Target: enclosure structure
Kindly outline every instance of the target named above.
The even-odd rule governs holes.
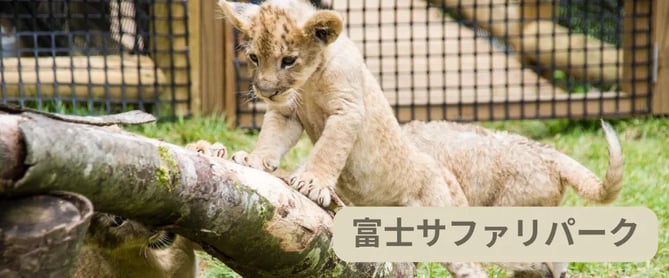
[[[322,2],[324,6],[340,12],[345,20],[347,35],[359,46],[368,66],[379,82],[400,121],[445,119],[463,121],[551,118],[617,117],[652,113],[665,114],[669,111],[668,89],[660,90],[666,58],[665,23],[669,7],[662,1],[581,1],[573,0],[551,1],[532,0],[518,1],[488,0],[418,0],[396,1],[370,0],[332,0]],[[241,51],[235,55],[236,76],[227,76],[237,85],[237,124],[246,127],[259,127],[265,105],[248,97],[250,71]]]
[[[598,0],[532,0],[514,1],[490,0],[321,0],[322,7],[338,11],[345,20],[346,32],[361,50],[370,69],[379,82],[400,121],[445,119],[463,121],[545,118],[614,117],[653,113],[669,114],[669,78],[665,68],[669,62],[669,40],[666,35],[669,5],[666,1]],[[260,126],[265,105],[249,96],[249,67],[239,49],[239,38],[231,26],[219,18],[215,1],[139,0],[82,0],[16,1],[0,0],[0,22],[3,28],[0,67],[0,101],[46,109],[77,113],[106,113],[132,109],[148,110],[159,116],[224,113],[235,126],[256,128]]]
[[[138,109],[150,111],[162,116],[190,113],[191,91],[191,65],[189,61],[189,19],[187,2],[174,0],[119,0],[105,1],[97,0],[11,1],[1,0],[0,5],[0,23],[2,23],[0,73],[1,101],[58,112],[99,114]]]

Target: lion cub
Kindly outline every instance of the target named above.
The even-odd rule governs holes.
[[[345,199],[356,205],[393,206],[450,206],[467,204],[455,176],[444,173],[433,159],[416,148],[403,136],[400,126],[378,84],[366,66],[356,46],[345,35],[340,35],[343,25],[341,18],[333,11],[317,10],[305,1],[274,0],[265,2],[261,5],[219,2],[226,19],[245,35],[247,41],[244,45],[248,59],[255,67],[253,74],[253,92],[269,106],[255,148],[251,153],[239,152],[233,155],[233,160],[250,167],[274,171],[283,155],[296,143],[302,132],[306,131],[314,146],[304,166],[290,176],[290,184],[322,206],[330,205],[332,188]]]
[[[173,233],[164,231],[153,231],[139,222],[128,220],[118,216],[96,212],[93,217],[83,245],[78,256],[73,277],[77,278],[92,277],[107,277],[111,278],[124,277],[137,277],[160,278],[177,277],[191,278],[196,277],[197,265],[194,249],[196,246],[189,240]]]
[[[343,24],[336,12],[316,10],[304,1],[270,0],[261,5],[219,2],[225,18],[246,37],[244,46],[248,60],[254,65],[252,87],[256,95],[267,103],[268,107],[256,147],[251,153],[237,152],[232,159],[244,165],[273,172],[284,154],[294,145],[304,130],[315,144],[305,164],[288,178],[289,184],[324,207],[331,202],[333,190],[349,204],[361,206],[402,206],[533,205],[558,205],[567,184],[573,185],[581,195],[602,201],[609,201],[616,196],[620,188],[622,158],[617,141],[608,140],[611,151],[610,170],[604,183],[582,166],[566,156],[534,142],[466,126],[451,125],[445,122],[422,125],[415,123],[401,128],[377,82],[368,69],[355,45],[341,33]],[[477,266],[452,267],[448,270],[457,275],[485,275],[472,272]],[[553,273],[563,273],[564,264],[556,263],[549,267]],[[608,139],[615,138],[615,134],[606,129]],[[520,154],[508,153],[516,149]]]
[[[328,207],[335,193],[347,203],[359,206],[468,206],[460,186],[452,173],[443,171],[435,160],[419,150],[405,137],[378,83],[366,66],[360,53],[354,43],[342,34],[343,22],[337,13],[327,10],[317,10],[305,0],[269,0],[260,5],[227,2],[222,0],[219,5],[225,18],[244,35],[246,57],[254,66],[252,84],[254,93],[268,105],[256,146],[251,153],[237,152],[232,157],[237,163],[271,172],[275,171],[281,159],[305,131],[314,144],[305,164],[286,178],[289,184],[322,206]],[[480,268],[465,266],[448,267],[458,272],[457,276],[486,276]]]
[[[624,157],[616,133],[610,125],[602,120],[601,123],[607,143],[609,152],[608,168],[602,181],[594,173],[572,158],[550,146],[536,142],[525,137],[501,131],[496,131],[469,124],[461,124],[443,121],[425,122],[414,121],[402,126],[405,136],[410,137],[417,147],[423,151],[432,155],[446,169],[454,173],[463,189],[470,205],[475,206],[558,206],[562,200],[568,186],[572,187],[578,195],[588,200],[603,203],[609,203],[615,200],[621,190],[624,164]]]
[[[452,171],[458,179],[471,206],[558,206],[563,199],[567,186],[571,186],[577,194],[586,199],[601,203],[609,203],[615,200],[621,190],[624,164],[622,150],[616,134],[612,127],[605,122],[601,121],[609,152],[608,168],[603,180],[575,160],[550,146],[538,143],[522,136],[500,131],[495,131],[471,124],[461,124],[444,121],[426,122],[413,121],[403,126],[405,136],[410,137],[417,147],[433,156],[446,171]],[[538,263],[499,264],[506,268],[513,270],[533,270],[550,274],[554,277],[566,277],[568,263]]]

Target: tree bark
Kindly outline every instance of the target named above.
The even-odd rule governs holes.
[[[412,263],[346,263],[336,257],[331,247],[333,219],[327,212],[271,174],[239,165],[227,160],[203,155],[178,146],[115,129],[61,121],[32,113],[24,113],[17,115],[0,115],[0,169],[14,169],[0,171],[0,198],[42,193],[57,190],[76,192],[90,198],[96,210],[119,215],[176,232],[202,245],[205,250],[241,274],[250,277],[336,277],[411,277],[415,269]]]
[[[75,259],[82,244],[93,213],[93,207],[89,200],[81,195],[62,192],[57,194],[30,196],[0,201],[0,277],[70,277],[74,268]]]

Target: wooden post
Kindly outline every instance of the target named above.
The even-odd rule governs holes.
[[[653,41],[657,47],[657,64],[658,62],[657,69],[656,82],[653,89],[652,104],[652,113],[658,115],[669,115],[669,29],[666,28],[669,24],[669,1],[662,0],[660,1],[653,1],[654,12],[653,17],[654,21],[653,36]]]
[[[651,82],[652,72],[648,66],[652,61],[652,42],[650,33],[651,23],[650,17],[652,0],[626,0],[624,3],[624,12],[626,16],[623,21],[623,56],[622,91],[636,96],[644,94],[650,94],[652,85]],[[645,109],[649,104],[642,99],[634,98],[638,100],[632,104],[632,109],[639,111]],[[645,14],[649,16],[638,16]],[[661,27],[663,32],[665,27]],[[663,19],[665,23],[667,19]]]
[[[224,74],[222,79],[224,84],[225,102],[225,111],[227,124],[231,127],[235,127],[238,106],[237,105],[236,83],[237,83],[234,64],[235,56],[235,45],[232,25],[222,19],[220,19],[224,27],[224,33],[223,42],[224,46],[223,50],[224,56]]]
[[[151,45],[149,49],[154,52],[154,62],[167,78],[167,82],[161,84],[161,102],[167,102],[172,99],[183,100],[190,100],[189,96],[190,84],[190,69],[194,68],[193,64],[189,64],[189,57],[188,52],[189,48],[187,30],[188,32],[186,6],[183,1],[175,0],[157,0],[153,2],[151,9],[152,18],[151,23],[151,31],[155,32],[155,36],[150,41]],[[181,103],[174,107],[175,116],[180,115],[187,115],[189,111],[189,103]],[[161,114],[167,114],[162,111],[166,106],[160,106]],[[197,20],[197,18],[190,18],[190,20]]]
[[[204,27],[202,23],[203,12],[202,5],[202,1],[188,1],[188,11],[189,23],[188,27],[189,35],[190,57],[191,63],[191,112],[195,115],[201,115],[204,111],[202,104],[203,97],[202,94],[205,91],[201,88],[205,87],[206,80],[202,78],[204,72],[207,72],[203,68],[202,50],[203,40],[206,36],[202,34]]]
[[[189,8],[190,20],[189,24],[191,59],[192,68],[191,73],[193,84],[192,88],[193,100],[192,105],[194,114],[217,114],[223,112],[227,104],[226,99],[227,94],[232,93],[225,88],[225,79],[224,79],[226,68],[233,66],[225,61],[225,49],[226,44],[224,20],[217,19],[218,14],[216,1],[188,1]]]
[[[233,127],[236,114],[236,106],[234,58],[234,45],[232,27],[224,20],[220,18],[217,3],[213,1],[188,1],[190,23],[189,21],[189,39],[191,55],[192,97],[192,110],[195,115],[219,114],[225,113],[227,124]]]

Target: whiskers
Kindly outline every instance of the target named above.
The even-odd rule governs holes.
[[[160,231],[150,237],[147,244],[147,247],[154,249],[164,249],[170,247],[174,242],[176,238],[176,234],[175,234],[171,232]]]
[[[258,99],[257,95],[255,93],[251,87],[246,93],[240,93],[242,100],[243,104],[255,103]]]
[[[172,232],[162,231],[158,231],[149,236],[146,240],[146,244],[140,246],[139,251],[139,256],[146,259],[150,259],[156,255],[152,250],[163,250],[169,248],[173,245],[176,240],[177,235]]]
[[[249,41],[240,41],[235,47],[234,51],[236,52],[240,52],[240,51],[248,48],[250,43]]]
[[[142,246],[139,251],[139,255],[144,258],[148,258],[149,256],[149,247],[147,246]]]
[[[303,104],[302,96],[304,93],[304,91],[300,88],[295,88],[296,93],[292,94],[291,95],[290,99],[288,100],[290,105],[291,106],[295,107],[296,106],[302,106]]]

